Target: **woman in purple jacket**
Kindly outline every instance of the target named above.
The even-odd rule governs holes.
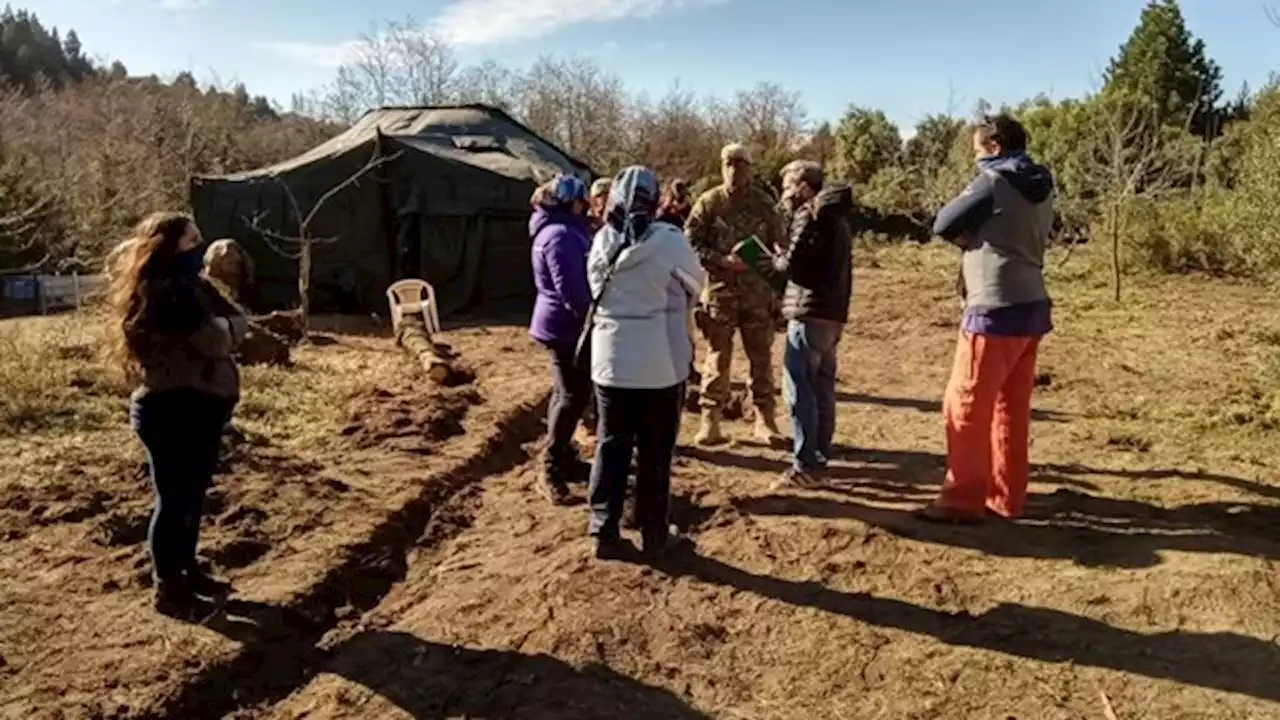
[[[591,242],[587,217],[587,191],[584,182],[574,176],[559,176],[534,195],[534,209],[528,225],[532,244],[532,265],[537,293],[529,334],[550,351],[553,389],[548,412],[548,440],[539,487],[553,503],[562,504],[568,499],[567,481],[584,479],[590,468],[579,458],[573,439],[575,427],[593,396],[589,363],[579,366],[575,360],[576,347],[591,301],[586,272],[586,260]]]

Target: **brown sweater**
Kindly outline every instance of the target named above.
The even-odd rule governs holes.
[[[137,352],[142,371],[141,384],[134,397],[175,389],[191,389],[217,397],[236,400],[240,393],[239,373],[232,355],[247,333],[247,319],[206,279],[192,277],[173,280],[157,297],[158,307],[151,329],[140,339]]]

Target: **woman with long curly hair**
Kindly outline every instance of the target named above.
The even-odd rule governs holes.
[[[208,575],[198,566],[196,553],[203,500],[217,465],[222,430],[239,398],[239,374],[232,355],[248,330],[245,315],[201,274],[204,247],[200,233],[191,216],[165,211],[146,217],[112,260],[110,297],[113,310],[114,349],[129,378],[139,385],[131,397],[130,420],[146,450],[156,502],[148,533],[158,612],[190,620],[202,607],[201,602],[221,600],[231,591],[229,585]]]

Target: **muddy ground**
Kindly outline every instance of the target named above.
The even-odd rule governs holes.
[[[583,507],[552,508],[532,489],[545,394],[545,360],[516,327],[451,331],[449,340],[478,370],[474,385],[428,390],[384,338],[342,334],[301,354],[297,372],[346,375],[341,414],[330,414],[308,433],[282,419],[265,390],[247,400],[249,439],[235,450],[211,500],[202,550],[240,591],[226,614],[202,626],[183,626],[149,611],[143,539],[149,500],[127,432],[12,438],[0,443],[11,460],[0,480],[0,655],[0,716],[19,718],[612,718],[1197,719],[1280,718],[1280,437],[1272,403],[1280,383],[1280,302],[1261,289],[1196,279],[1142,282],[1119,307],[1083,278],[1058,289],[1058,330],[1043,348],[1032,453],[1035,473],[1028,518],[967,529],[920,524],[908,512],[931,499],[943,474],[939,401],[955,339],[950,270],[927,259],[907,258],[858,272],[855,317],[841,346],[839,455],[826,488],[810,492],[773,492],[786,453],[744,442],[712,452],[687,446],[696,422],[687,414],[675,476],[675,517],[694,547],[653,567],[589,560]]]

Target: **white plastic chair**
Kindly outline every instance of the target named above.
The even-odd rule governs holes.
[[[437,306],[434,291],[431,285],[420,279],[405,279],[396,282],[389,286],[386,291],[389,303],[394,332],[398,331],[404,314],[422,314],[428,332],[434,335],[440,332]]]

